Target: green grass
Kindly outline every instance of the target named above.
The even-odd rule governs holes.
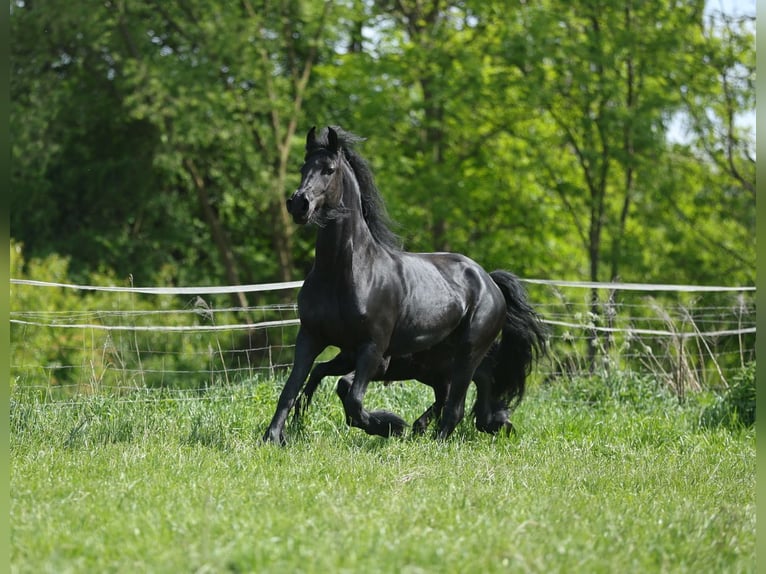
[[[512,438],[489,438],[464,421],[445,445],[426,438],[379,439],[345,427],[339,403],[328,384],[320,392],[301,429],[290,426],[288,447],[261,446],[260,437],[270,418],[281,385],[262,382],[210,391],[203,397],[164,398],[157,392],[122,398],[92,397],[78,404],[42,403],[17,395],[11,405],[11,571],[16,572],[582,572],[755,572],[755,430],[700,424],[707,397],[700,395],[682,404],[647,380],[611,382],[583,381],[547,388],[533,387],[513,418],[519,433]],[[369,408],[389,407],[413,420],[430,401],[430,389],[412,382],[384,388],[373,384],[366,401]]]

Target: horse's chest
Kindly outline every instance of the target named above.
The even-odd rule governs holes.
[[[304,289],[299,294],[298,306],[301,324],[312,332],[323,337],[328,344],[343,346],[349,339],[357,339],[364,335],[367,324],[366,314],[354,296],[340,289],[324,288]]]

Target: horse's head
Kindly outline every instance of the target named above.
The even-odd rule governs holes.
[[[298,188],[286,202],[288,212],[291,214],[295,223],[304,224],[315,221],[323,208],[334,209],[340,205],[342,191],[340,181],[340,146],[337,132],[331,127],[327,127],[326,142],[317,140],[315,126],[307,133],[305,162],[301,168],[301,182]]]

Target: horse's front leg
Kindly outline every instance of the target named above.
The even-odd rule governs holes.
[[[290,374],[281,392],[273,418],[263,437],[263,441],[278,444],[285,444],[283,429],[290,410],[294,405],[299,391],[304,383],[314,361],[319,354],[326,346],[301,328],[297,336],[293,366]]]
[[[321,383],[324,377],[329,376],[345,375],[353,370],[355,363],[353,354],[341,352],[329,361],[318,364],[313,368],[306,384],[296,400],[294,417],[297,421],[308,408],[311,403],[314,394]]]
[[[368,434],[388,437],[392,435],[401,435],[407,425],[404,419],[393,413],[383,410],[368,412],[363,408],[363,401],[369,382],[382,366],[382,356],[375,343],[368,343],[360,348],[357,352],[357,360],[353,380],[347,389],[349,381],[345,378],[339,381],[338,393],[342,400],[348,425],[363,429]]]

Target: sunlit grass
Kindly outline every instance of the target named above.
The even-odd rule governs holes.
[[[425,438],[379,439],[345,426],[340,406],[329,385],[321,389],[302,426],[290,425],[286,449],[261,445],[260,438],[274,407],[280,385],[262,383],[215,389],[203,397],[157,399],[146,393],[132,399],[93,397],[77,405],[43,404],[17,397],[11,411],[11,565],[14,572],[574,572],[755,572],[755,431],[699,425],[701,403],[689,400],[684,403],[642,381],[637,391],[603,393],[592,381],[532,389],[514,416],[518,436],[498,439],[477,432],[465,421],[445,445]],[[388,407],[413,420],[431,401],[431,391],[421,384],[372,386],[366,402],[372,408]]]

